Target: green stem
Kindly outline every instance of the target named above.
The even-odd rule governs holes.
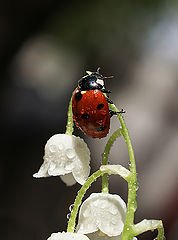
[[[166,239],[164,235],[164,229],[162,221],[160,221],[161,223],[160,224],[160,228],[159,226],[158,231],[157,240],[165,240]]]
[[[102,154],[102,165],[107,165],[108,163],[108,158],[110,151],[111,147],[116,139],[117,137],[121,136],[121,130],[119,129],[117,129],[111,136],[108,141],[105,148],[104,152]],[[108,181],[108,175],[106,172],[104,175],[103,173],[102,180],[102,191],[103,193],[107,193],[109,192]]]
[[[72,135],[73,131],[73,118],[72,105],[72,101],[73,95],[72,93],[72,97],[71,97],[68,109],[68,116],[66,130],[65,134],[70,135]]]
[[[128,150],[130,161],[130,171],[132,175],[131,176],[128,182],[128,199],[126,217],[123,232],[122,236],[122,240],[127,240],[130,238],[131,238],[132,231],[128,231],[130,230],[134,223],[134,214],[136,210],[137,206],[136,199],[136,191],[138,187],[136,172],[136,167],[134,153],[133,149],[129,135],[129,133],[126,126],[123,118],[121,114],[119,113],[117,115],[120,121],[121,125],[121,132],[125,140]],[[117,112],[120,112],[114,104],[109,104],[109,105],[113,111]]]
[[[99,170],[97,171],[91,175],[81,188],[75,200],[73,210],[72,210],[70,218],[68,223],[67,232],[74,232],[75,228],[76,217],[78,212],[78,210],[81,204],[82,200],[82,199],[84,196],[84,195],[90,186],[96,179],[102,175],[102,172]]]
[[[132,228],[134,236],[136,236],[150,230],[153,231],[156,229],[158,230],[158,234],[156,239],[159,240],[163,240],[165,239],[164,234],[164,229],[163,224],[161,220],[150,220],[144,219],[144,220],[132,226]]]

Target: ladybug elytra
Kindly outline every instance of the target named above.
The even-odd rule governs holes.
[[[103,77],[99,72],[99,67],[96,72],[91,72],[87,71],[87,75],[81,78],[78,82],[78,86],[75,90],[73,94],[72,104],[73,118],[77,127],[83,132],[87,135],[93,138],[101,138],[105,137],[108,133],[110,126],[110,117],[116,113],[110,110],[109,109],[108,102],[112,103],[110,99],[102,93],[110,93],[110,91],[104,88],[104,79],[109,77]]]

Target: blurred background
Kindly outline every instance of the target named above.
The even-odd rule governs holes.
[[[1,206],[0,211],[1,239],[6,240],[32,240],[46,240],[52,232],[66,231],[68,208],[74,201],[76,193],[80,188],[79,183],[71,187],[66,187],[59,177],[54,177],[42,179],[33,179],[32,174],[37,172],[43,161],[44,145],[51,136],[65,131],[67,109],[71,94],[77,85],[77,81],[84,75],[86,70],[94,71],[101,66],[101,73],[106,76],[114,75],[114,78],[106,80],[106,88],[112,90],[111,98],[120,109],[124,108],[127,112],[124,116],[133,144],[136,156],[139,187],[137,194],[138,207],[135,222],[140,222],[143,218],[162,219],[164,224],[167,238],[172,240],[177,239],[178,217],[178,49],[178,1],[159,1],[137,0],[133,1],[99,0],[94,1],[20,0],[14,1],[0,0],[0,73],[1,139],[1,166],[0,171],[1,185]],[[90,139],[75,128],[75,134],[84,138],[91,150],[92,161],[91,162],[92,172],[98,169],[101,161],[101,155],[109,135],[103,139]],[[119,138],[113,146],[110,157],[110,163],[128,165],[128,154],[123,139]],[[120,177],[114,176],[110,178],[110,192],[120,194],[127,202],[127,185]],[[110,134],[119,127],[119,121],[113,116],[111,123]],[[93,191],[101,191],[101,185],[98,180],[87,193],[86,198]],[[156,231],[143,234],[138,239],[152,239],[156,237]]]

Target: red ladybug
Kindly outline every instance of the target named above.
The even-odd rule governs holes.
[[[110,117],[116,113],[110,110],[109,109],[108,102],[112,103],[110,99],[102,93],[110,93],[110,91],[104,88],[104,77],[99,72],[99,67],[96,72],[87,72],[88,75],[81,78],[78,82],[78,86],[75,90],[73,94],[72,105],[73,114],[73,118],[77,127],[82,130],[85,134],[94,138],[101,138],[105,137],[108,133],[110,126]],[[123,109],[121,112],[123,113]]]

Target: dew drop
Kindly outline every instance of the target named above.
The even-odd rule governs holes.
[[[65,149],[64,148],[63,144],[61,143],[58,144],[58,149],[61,150]]]
[[[103,125],[103,120],[99,120],[95,122],[98,123],[96,124]]]
[[[139,189],[139,183],[137,182],[135,183],[136,191]]]
[[[72,212],[74,205],[75,204],[71,204],[69,207],[69,211]]]
[[[133,203],[133,209],[136,210],[137,208],[137,202],[135,201],[131,202]]]
[[[54,145],[50,145],[49,147],[49,151],[52,153],[56,152],[56,146]]]
[[[86,209],[83,213],[84,218],[85,217],[89,217],[91,215],[91,211],[88,209]]]
[[[71,148],[68,149],[64,152],[66,152],[66,156],[70,159],[74,158],[75,156],[75,151]]]
[[[71,213],[68,213],[67,216],[68,221],[69,220],[71,215]]]
[[[98,201],[97,200],[93,202],[93,204],[96,208],[98,205]]]
[[[56,167],[56,164],[52,162],[51,163],[49,169],[49,171],[53,171]]]
[[[67,162],[64,168],[65,168],[66,171],[71,171],[72,169],[72,164],[68,162]]]
[[[103,200],[101,201],[100,202],[99,206],[102,210],[103,209],[107,207],[107,202]]]
[[[102,115],[106,115],[106,110],[100,110],[100,112]]]
[[[84,109],[82,109],[80,113],[83,114],[84,114]]]
[[[111,232],[113,227],[110,223],[105,223],[105,231],[107,232]]]
[[[112,215],[116,215],[118,212],[119,211],[115,208],[110,208],[109,211]]]
[[[117,221],[116,219],[112,219],[111,223],[114,225],[116,225]]]
[[[98,206],[100,209],[105,209],[107,205],[106,205],[102,203]]]

